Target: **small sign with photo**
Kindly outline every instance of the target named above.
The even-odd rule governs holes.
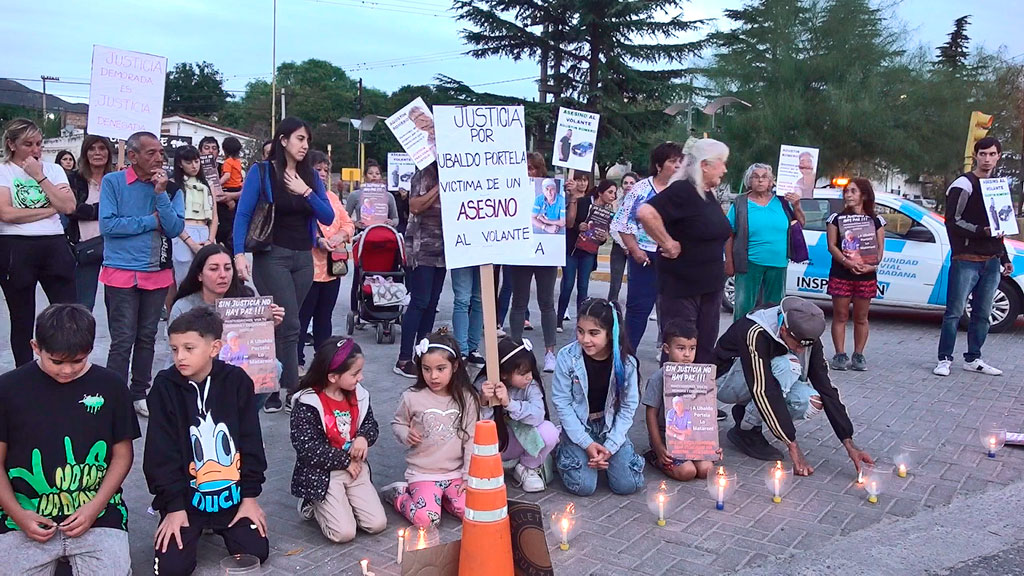
[[[666,363],[664,367],[664,402],[666,429],[666,446],[670,455],[676,460],[715,461],[720,459],[720,452],[717,415],[716,367],[709,364],[688,364]]]

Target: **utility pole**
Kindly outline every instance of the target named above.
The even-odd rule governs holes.
[[[47,119],[47,98],[46,81],[60,81],[59,77],[45,75],[41,75],[40,77],[42,81],[42,106],[43,130],[45,135],[45,127]]]
[[[273,0],[273,22],[272,45],[272,84],[270,97],[272,106],[271,117],[271,135],[273,136],[276,130],[276,43],[276,27],[277,5],[277,0]]]
[[[365,180],[364,174],[365,166],[365,154],[363,140],[363,129],[362,125],[363,113],[363,81],[360,77],[358,85],[358,92],[356,104],[356,115],[359,119],[358,138],[358,158],[360,174],[360,178]]]

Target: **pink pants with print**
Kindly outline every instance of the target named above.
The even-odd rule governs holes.
[[[399,495],[395,502],[395,509],[416,527],[439,524],[442,507],[452,515],[461,520],[464,515],[465,503],[465,495],[461,490],[463,483],[462,478],[452,480],[414,482],[409,484],[407,492]]]

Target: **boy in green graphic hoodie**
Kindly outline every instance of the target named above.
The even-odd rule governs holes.
[[[164,575],[189,575],[196,569],[198,544],[203,529],[209,528],[223,539],[230,554],[250,554],[265,562],[269,554],[265,514],[257,502],[265,479],[266,462],[252,380],[242,369],[217,360],[222,344],[223,322],[211,308],[199,307],[183,314],[172,322],[168,330],[174,365],[158,374],[149,395],[150,421],[147,433],[143,468],[150,491],[154,496],[152,507],[162,518],[155,537],[155,574]]]
[[[35,338],[30,343],[38,359],[0,376],[0,560],[0,574],[54,574],[59,558],[66,556],[75,574],[100,574],[121,576],[131,573],[126,508],[122,500],[121,486],[133,463],[132,440],[141,436],[128,389],[114,372],[88,362],[95,338],[95,320],[84,306],[69,304],[53,304],[36,317]]]

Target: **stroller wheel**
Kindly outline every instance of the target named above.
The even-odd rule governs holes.
[[[376,341],[379,345],[384,342],[384,328],[383,324],[376,324]]]
[[[354,332],[355,324],[355,316],[353,312],[349,312],[347,315],[347,335],[351,336]]]
[[[387,335],[387,343],[390,344],[394,344],[396,341],[396,335],[394,330],[391,330]]]

